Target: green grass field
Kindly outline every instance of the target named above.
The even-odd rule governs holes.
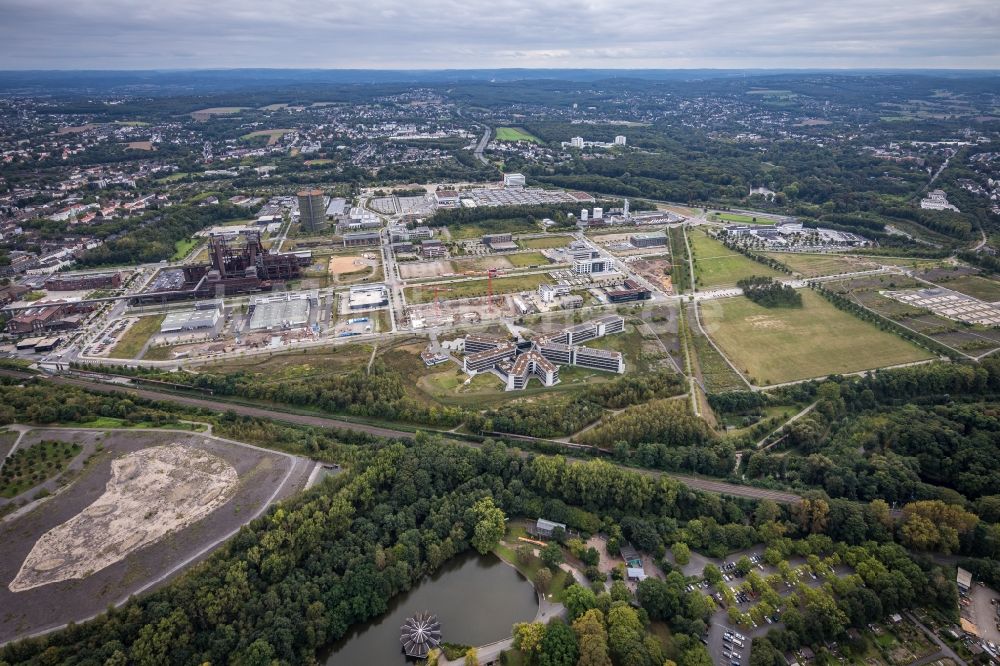
[[[833,275],[866,270],[877,268],[877,262],[857,257],[823,254],[793,253],[766,253],[767,256],[780,262],[790,269],[806,278]]]
[[[503,294],[534,290],[542,283],[552,281],[546,274],[533,274],[497,278],[493,280],[493,288],[494,294]],[[450,283],[442,286],[452,289],[449,291],[441,291],[441,300],[449,300],[474,297],[486,296],[488,291],[488,279],[475,279],[461,282]],[[406,301],[415,304],[432,302],[434,298],[434,291],[429,289],[420,289],[406,288]]]
[[[526,141],[536,143],[542,143],[540,139],[522,128],[516,127],[500,127],[496,129],[496,139],[500,141]]]
[[[709,334],[736,366],[756,385],[767,385],[834,374],[855,372],[932,358],[928,352],[837,309],[820,296],[808,290],[802,290],[803,308],[764,308],[743,297],[708,301],[702,304],[702,322]]]
[[[272,129],[270,130],[259,130],[243,135],[241,138],[246,140],[261,137],[268,137],[268,145],[274,145],[282,136],[295,130],[289,129]]]
[[[112,358],[133,359],[138,355],[144,345],[153,335],[157,334],[166,315],[154,315],[140,318],[137,322],[131,325],[108,355]]]
[[[486,234],[507,233],[532,233],[540,231],[539,226],[534,221],[520,218],[493,218],[473,224],[466,224],[447,227],[453,240],[468,240],[477,239]]]
[[[517,241],[518,245],[526,249],[544,249],[559,248],[567,246],[572,239],[570,236],[547,236],[527,239],[521,239]]]
[[[725,212],[716,211],[712,213],[713,217],[719,221],[726,222],[744,224],[772,224],[773,220],[765,217]]]
[[[1000,282],[982,277],[971,275],[967,275],[956,279],[941,283],[946,288],[989,302],[1000,301]]]
[[[171,258],[171,261],[178,261],[184,259],[193,248],[198,245],[200,239],[192,238],[175,241],[175,251]]]
[[[541,252],[528,252],[504,255],[515,268],[520,268],[536,266],[547,266],[550,262]]]
[[[758,263],[728,248],[720,242],[710,237],[706,233],[696,230],[688,235],[695,261],[695,277],[698,288],[702,289],[733,285],[741,279],[753,276],[776,276],[780,273],[769,267]]]

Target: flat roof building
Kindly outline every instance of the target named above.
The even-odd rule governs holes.
[[[960,593],[966,593],[972,588],[972,574],[968,571],[960,567],[957,570],[956,582]]]
[[[384,284],[373,284],[371,285],[356,285],[351,287],[348,296],[350,310],[360,310],[377,308],[382,307],[388,304],[388,290]]]
[[[643,248],[665,246],[667,241],[665,234],[638,234],[630,236],[629,241],[632,246],[638,248]]]
[[[353,232],[343,234],[343,243],[345,247],[379,245],[381,242],[381,236],[379,232]]]
[[[495,349],[490,349],[468,355],[463,358],[463,370],[468,373],[474,373],[491,369],[501,362],[512,358],[516,355],[517,347],[513,344],[509,343]]]
[[[616,351],[606,350],[579,346],[574,348],[573,365],[599,370],[618,373],[624,373],[624,362],[622,354]]]
[[[302,327],[308,324],[311,304],[318,303],[318,293],[314,291],[252,297],[250,304],[250,318],[249,329],[254,330],[272,330]]]
[[[214,307],[204,308],[198,308],[168,313],[161,324],[160,333],[173,333],[211,328],[215,327],[221,315],[221,307],[217,302]]]
[[[483,334],[468,334],[465,338],[464,348],[466,354],[470,354],[499,347],[511,343],[508,339],[496,336],[492,336]]]
[[[503,175],[503,183],[505,187],[524,187],[526,184],[526,179],[524,175],[519,173],[511,173]]]

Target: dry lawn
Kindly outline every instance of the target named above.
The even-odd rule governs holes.
[[[802,308],[765,308],[743,297],[704,302],[701,306],[701,319],[709,334],[736,366],[756,385],[767,385],[835,374],[856,372],[928,359],[932,356],[924,350],[834,307],[820,296],[808,290],[801,290],[803,301]]]

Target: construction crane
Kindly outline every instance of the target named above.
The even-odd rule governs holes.
[[[493,278],[501,276],[505,273],[501,269],[495,268],[491,268],[486,271],[466,271],[462,273],[465,275],[486,275],[488,284],[488,309],[491,314],[493,311],[493,299],[494,295],[493,284]]]
[[[455,291],[455,289],[437,284],[434,285],[415,285],[411,288],[422,290],[432,290],[434,293],[432,302],[434,302],[436,306],[436,314],[441,315],[441,303],[439,293],[442,291],[448,292]]]

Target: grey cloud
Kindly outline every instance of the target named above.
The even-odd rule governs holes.
[[[581,0],[549,2],[540,0],[172,0],[0,0],[0,68],[337,67],[431,68],[442,67],[949,67],[1000,68],[1000,4],[994,0],[747,0]]]

